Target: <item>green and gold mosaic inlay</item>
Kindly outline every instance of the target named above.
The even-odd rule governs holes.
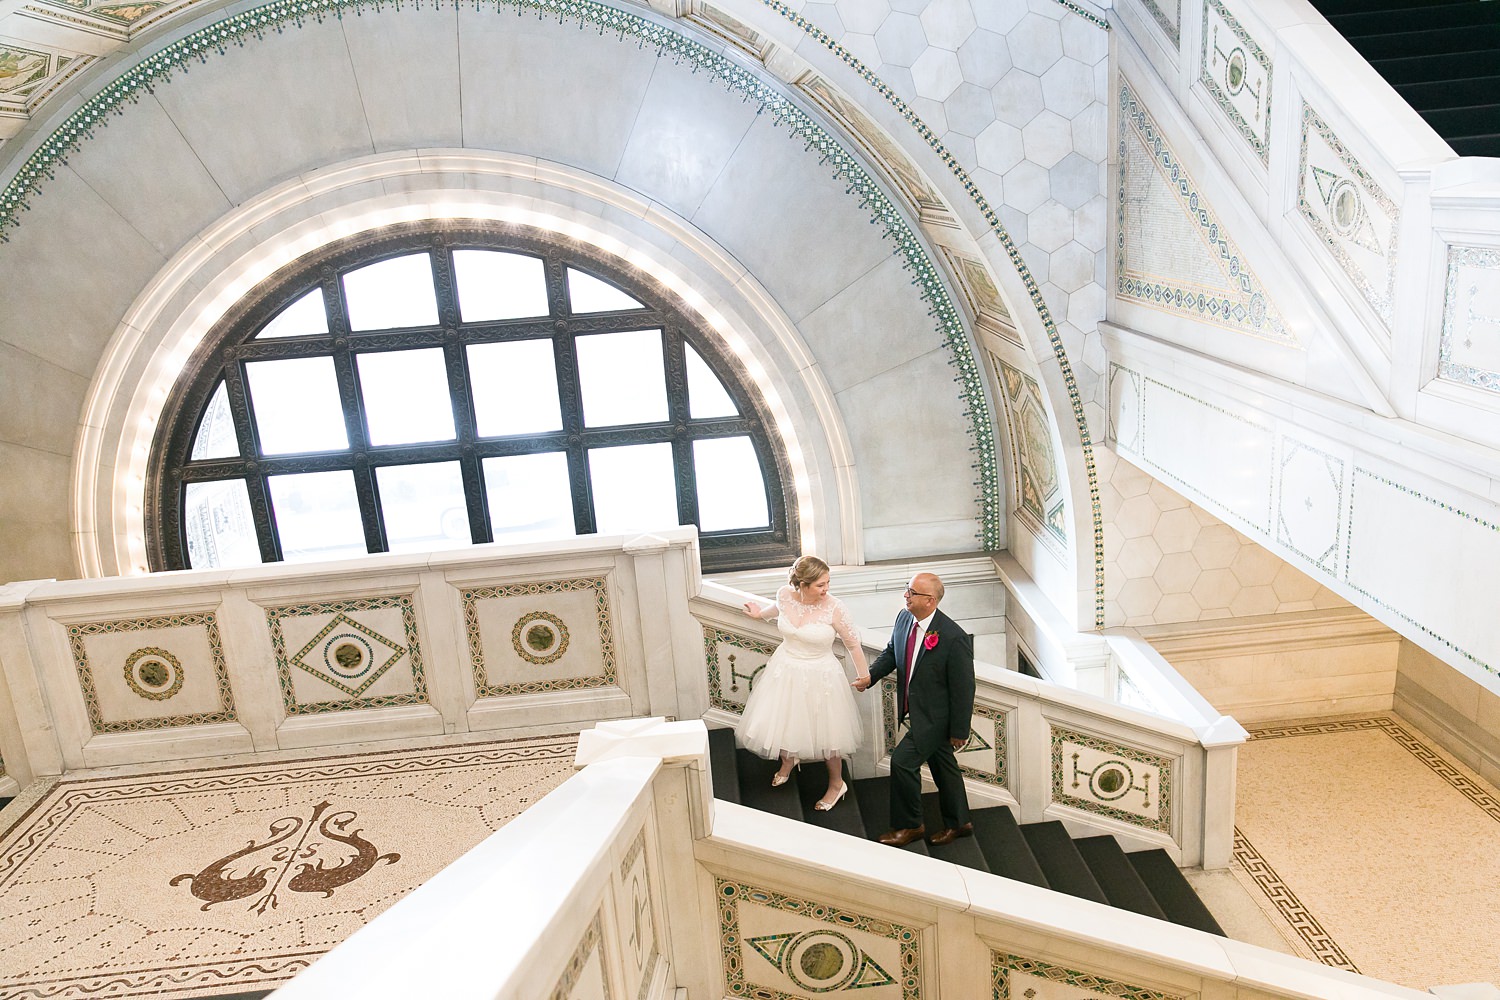
[[[1121,1000],[1189,1000],[1198,994],[1177,994],[1126,983],[1099,975],[1070,969],[1043,961],[991,950],[992,1000],[1028,1000],[1043,996],[1065,996],[1070,1000],[1087,1000],[1091,997],[1114,998]],[[1056,984],[1066,988],[1066,993],[1043,992],[1046,984]],[[1077,991],[1084,991],[1087,995],[1081,997]]]
[[[1115,741],[1054,725],[1051,729],[1052,800],[1092,813],[1156,832],[1172,834],[1172,761],[1166,757],[1120,744]]]
[[[462,602],[472,670],[479,698],[612,686],[617,683],[616,659],[607,583],[602,576],[474,588],[462,591]],[[481,619],[481,604],[492,600],[520,597],[540,597],[582,592],[592,594],[595,627],[600,648],[599,672],[583,676],[570,676],[511,682],[498,682],[491,679],[486,657]],[[561,616],[529,608],[510,629],[511,650],[526,664],[549,666],[559,661],[571,642],[570,633]],[[522,649],[534,642],[541,643],[540,648]],[[551,635],[543,641],[542,632]]]
[[[742,711],[753,684],[776,647],[774,643],[711,625],[703,625],[710,702],[713,707],[738,714]],[[753,665],[747,670],[741,658],[746,653],[750,654],[748,658]]]
[[[68,625],[67,635],[92,731],[97,734],[135,732],[236,721],[233,696],[216,617],[211,611]],[[124,634],[133,632],[155,632],[152,645],[139,647],[118,661],[123,671],[124,689],[143,699],[162,703],[168,710],[190,677],[207,669],[212,675],[215,709],[207,711],[185,711],[149,718],[106,718],[98,685],[108,677],[95,678],[94,669],[110,669],[106,664],[91,662],[88,647],[91,638]],[[165,645],[176,645],[164,634],[181,630],[190,645],[204,644],[209,662],[199,662],[182,651],[170,652]]]
[[[423,704],[428,700],[417,622],[412,600],[407,594],[293,605],[265,609],[277,667],[277,675],[285,710],[290,715],[309,715],[341,711]],[[333,616],[294,653],[287,654],[286,624],[294,619]],[[294,667],[345,696],[307,700],[299,699],[294,681]],[[359,616],[389,610],[398,611],[404,635],[399,639],[388,637]],[[410,683],[399,683],[406,690],[373,694],[367,693],[405,657],[409,665]]]

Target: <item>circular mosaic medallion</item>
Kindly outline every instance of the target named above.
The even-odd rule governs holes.
[[[1351,235],[1358,227],[1363,213],[1361,200],[1358,191],[1352,182],[1346,179],[1340,179],[1329,196],[1328,203],[1332,225],[1338,234],[1346,237]]]
[[[184,682],[184,674],[180,662],[168,651],[154,647],[145,647],[130,654],[125,661],[124,674],[127,685],[141,697],[152,700],[167,700],[180,691]]]
[[[1133,773],[1124,762],[1112,760],[1096,768],[1090,777],[1090,789],[1096,799],[1107,801],[1120,798],[1128,792],[1134,783]]]
[[[323,653],[326,666],[334,675],[346,680],[360,679],[371,670],[375,662],[374,651],[366,639],[354,633],[347,632],[328,637],[323,646]]]
[[[541,665],[549,664],[556,661],[566,652],[569,642],[568,630],[560,617],[544,611],[533,611],[522,616],[512,629],[512,640],[515,650],[520,657],[530,663]]]
[[[817,993],[829,992],[843,988],[854,978],[860,967],[860,957],[852,939],[831,930],[815,930],[798,935],[788,947],[784,971],[800,988]]]
[[[1226,69],[1226,83],[1229,93],[1237,95],[1245,84],[1246,70],[1246,57],[1244,51],[1236,47],[1230,54]]]

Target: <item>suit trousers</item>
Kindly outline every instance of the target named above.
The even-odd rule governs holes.
[[[924,825],[921,798],[921,766],[927,763],[937,788],[940,813],[945,827],[955,828],[969,822],[969,809],[963,778],[951,743],[945,738],[931,754],[925,754],[909,731],[891,753],[890,799],[891,825],[893,829],[907,829]]]

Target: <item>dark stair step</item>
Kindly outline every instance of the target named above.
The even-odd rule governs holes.
[[[1108,900],[1061,821],[1048,821],[1023,825],[1021,829],[1051,889],[1108,905]]]
[[[961,837],[946,845],[928,844],[928,851],[932,857],[979,871],[989,872],[990,868],[974,836]],[[929,837],[944,828],[936,792],[922,795],[924,822]]]
[[[1457,52],[1441,54],[1408,54],[1397,57],[1368,60],[1384,79],[1394,86],[1423,82],[1463,79],[1493,75],[1495,70],[1495,56],[1493,52]]]
[[[1218,923],[1165,851],[1158,849],[1127,854],[1127,857],[1170,920],[1175,923],[1221,936],[1227,936]]]
[[[741,804],[777,815],[799,821],[804,819],[796,780],[776,788],[771,787],[772,776],[779,770],[779,761],[763,759],[745,749],[737,749],[735,755],[739,777],[738,784]]]
[[[803,815],[810,824],[861,838],[865,837],[864,821],[852,783],[842,799],[830,811],[820,812],[815,809],[815,805],[826,793],[828,785],[826,764],[812,763],[802,765],[795,774]],[[844,782],[851,782],[846,764],[841,767]]]
[[[856,796],[859,809],[864,821],[866,837],[873,839],[890,830],[889,795],[889,776],[874,777],[855,781],[851,794]],[[919,839],[901,848],[913,853],[931,856],[928,846],[924,840]]]
[[[1455,27],[1492,25],[1500,22],[1500,13],[1481,2],[1453,2],[1441,4],[1325,16],[1329,23],[1350,41],[1364,36]]]
[[[1165,920],[1167,916],[1118,843],[1112,836],[1105,835],[1077,839],[1074,843],[1112,906]]]
[[[1492,103],[1473,107],[1421,112],[1423,118],[1442,136],[1469,136],[1491,134],[1500,131],[1500,104]]]
[[[1400,96],[1420,112],[1458,108],[1466,108],[1492,102],[1500,91],[1500,75],[1465,79],[1400,85],[1396,87]],[[1495,69],[1500,71],[1500,62],[1496,63]]]
[[[1383,59],[1438,54],[1449,57],[1464,53],[1476,53],[1487,56],[1493,66],[1496,48],[1500,48],[1500,20],[1485,25],[1410,31],[1348,39],[1357,52],[1372,62]]]
[[[1496,134],[1447,138],[1448,143],[1459,156],[1481,156],[1500,157],[1500,133]]]
[[[709,729],[710,771],[715,797],[727,801],[739,803],[740,799],[736,761],[735,731],[730,728]]]
[[[1334,17],[1376,12],[1410,9],[1424,9],[1451,6],[1455,0],[1312,0],[1312,6],[1330,22]]]
[[[1020,827],[1009,808],[988,808],[975,811],[972,816],[975,827],[975,838],[992,873],[1045,888],[1050,888],[1045,875],[1038,864]]]

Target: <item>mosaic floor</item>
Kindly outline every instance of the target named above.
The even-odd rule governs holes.
[[[1461,983],[1500,981],[1500,792],[1419,738],[1414,728],[1395,717],[1331,720],[1255,728],[1239,755],[1235,873],[1297,952],[1305,957],[1418,989]]]
[[[0,817],[0,996],[9,1000],[149,997],[166,1000],[273,988],[564,781],[572,772],[575,738],[566,736],[330,756],[178,772],[130,773],[69,777],[29,803],[24,795]]]

